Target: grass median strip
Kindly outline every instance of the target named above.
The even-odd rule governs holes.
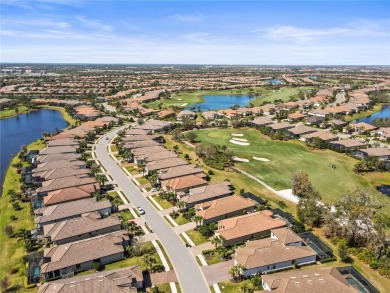
[[[164,248],[159,240],[156,240],[156,241],[162,252],[167,262],[170,269],[172,270],[173,268],[172,264]]]

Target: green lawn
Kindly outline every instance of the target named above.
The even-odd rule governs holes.
[[[259,288],[254,288],[253,285],[250,280],[246,280],[236,283],[234,283],[230,281],[222,282],[218,283],[220,290],[223,293],[235,293],[240,292],[240,287],[242,287],[246,285],[248,289],[252,289],[259,290]]]
[[[179,213],[179,216],[175,219],[173,220],[179,225],[183,225],[191,222],[191,221],[183,217],[182,213]]]
[[[137,265],[141,265],[143,271],[147,269],[143,260],[143,256],[139,256],[141,257],[130,257],[126,259],[116,262],[105,265],[105,267],[104,271],[105,271],[122,268],[125,267]],[[154,249],[153,253],[151,254],[156,260],[156,264],[158,264],[162,265],[162,264],[161,260],[153,246],[151,242],[147,242],[140,244]]]
[[[117,191],[110,191],[108,192],[107,193],[107,194],[114,198],[119,198],[121,200],[121,204],[124,204],[123,200],[122,200]]]
[[[110,147],[111,152],[117,152],[118,150],[117,146],[115,144],[111,144]]]
[[[16,115],[15,109],[5,109],[0,111],[0,119],[3,119],[19,115],[17,113]],[[21,114],[29,111],[28,107],[24,106],[18,106],[19,114]]]
[[[144,177],[140,177],[135,179],[142,185],[149,183],[149,181]]]
[[[18,269],[18,272],[14,274],[9,274],[10,280],[13,287],[23,288],[23,279],[26,274],[26,268],[21,258],[26,254],[23,245],[23,241],[19,241],[15,238],[8,237],[4,232],[7,225],[11,225],[15,232],[21,229],[33,229],[35,226],[32,216],[29,211],[29,203],[20,203],[22,210],[15,212],[10,202],[10,198],[8,195],[8,191],[12,189],[19,193],[20,189],[19,175],[17,173],[15,168],[9,167],[6,174],[0,199],[0,241],[1,245],[0,254],[0,277],[11,271],[11,269]],[[41,149],[45,147],[41,139],[29,145],[27,149]],[[16,156],[12,159],[11,164],[18,162],[19,160]],[[11,215],[15,215],[18,219],[13,222],[10,218]]]
[[[353,167],[357,160],[346,155],[328,150],[309,150],[302,141],[293,141],[283,142],[270,139],[264,136],[257,130],[244,128],[246,129],[212,129],[197,132],[199,141],[214,143],[225,145],[236,153],[238,157],[249,159],[250,163],[235,163],[237,167],[257,177],[277,190],[291,189],[290,180],[294,172],[303,170],[308,173],[310,179],[322,196],[324,202],[329,203],[334,203],[342,195],[360,188],[367,188],[371,190],[374,195],[389,207],[390,199],[378,193],[372,184],[372,180],[363,176],[357,175],[352,171]],[[241,138],[247,139],[250,144],[249,146],[241,146],[229,142],[232,133],[240,133],[245,135]],[[265,162],[254,160],[253,157],[268,158],[270,162]],[[389,175],[385,173],[380,173],[383,181],[383,177],[390,179]],[[336,165],[336,169],[329,168],[332,164]]]
[[[158,292],[165,293],[170,293],[172,292],[170,287],[170,283],[165,283],[156,285],[157,286],[159,290]],[[176,284],[177,292],[180,293],[182,292],[180,288],[180,286],[178,282],[174,283]],[[149,292],[153,292],[152,288],[151,290],[147,291]]]
[[[155,201],[164,209],[167,209],[172,207],[173,205],[168,201],[159,197],[158,195],[154,195],[152,196]]]
[[[205,237],[199,232],[193,229],[192,230],[186,231],[186,233],[188,236],[194,243],[196,245],[202,244],[208,242],[207,238]]]
[[[170,269],[173,269],[173,267],[169,257],[168,256],[163,246],[159,240],[156,240],[156,241],[162,252],[167,262]]]
[[[239,94],[246,95],[249,93],[249,87],[244,89],[224,90],[217,90],[201,91],[203,90],[182,92],[178,94],[173,94],[172,98],[170,99],[161,100],[146,104],[147,107],[155,109],[158,109],[160,103],[162,104],[162,108],[168,108],[172,106],[185,107],[199,103],[204,102],[204,96],[213,95],[235,95]],[[261,94],[261,97],[255,99],[251,102],[255,105],[259,105],[265,101],[272,102],[277,99],[288,100],[290,96],[295,95],[301,90],[313,89],[313,87],[290,87],[286,86],[288,87],[283,87],[279,90],[267,89],[264,87],[252,87],[255,93]]]

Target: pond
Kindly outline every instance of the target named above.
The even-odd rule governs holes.
[[[270,79],[272,80],[267,80],[268,83],[275,85],[285,84],[285,82],[281,80],[277,79]]]
[[[227,109],[232,106],[237,105],[241,107],[243,106],[247,106],[254,97],[252,97],[245,95],[229,96],[231,95],[222,96],[218,95],[220,96],[204,96],[205,101],[201,103],[195,104],[190,107],[186,108],[188,109],[193,108],[196,110],[200,109],[202,111],[212,110]]]
[[[27,145],[42,137],[42,132],[53,132],[57,129],[61,130],[69,125],[63,118],[59,111],[42,109],[6,119],[0,120],[0,148],[1,152],[0,157],[1,158],[0,165],[0,178],[2,185],[3,183],[4,177],[13,155],[17,153],[23,145]],[[1,188],[0,193],[1,195],[2,190]]]
[[[390,196],[390,185],[382,185],[378,187],[377,186],[377,190],[383,194],[388,196],[389,198]]]
[[[376,118],[380,118],[384,119],[386,118],[390,118],[390,105],[384,105],[381,110],[381,111],[375,113],[369,116],[358,119],[357,122],[364,122],[369,124],[373,122]]]

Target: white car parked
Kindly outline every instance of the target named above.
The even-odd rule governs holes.
[[[137,209],[140,215],[146,214],[145,213],[144,209],[140,208],[142,207],[137,207]]]

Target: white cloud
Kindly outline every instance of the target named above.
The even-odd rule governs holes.
[[[105,24],[98,20],[94,19],[87,19],[86,17],[82,16],[76,16],[76,19],[81,22],[81,23],[87,27],[105,31],[107,32],[113,30],[112,26]]]
[[[170,16],[169,19],[172,19],[176,21],[183,22],[199,22],[203,20],[203,16],[200,14],[177,14]]]
[[[320,29],[322,28],[315,29],[298,27],[294,26],[287,26],[279,25],[266,28],[257,29],[252,32],[260,32],[264,36],[270,39],[275,40],[290,40],[299,43],[305,42],[328,37],[345,36],[343,37],[366,36],[390,36],[390,32],[383,27],[380,23],[364,22],[358,25],[347,27],[338,27],[328,28]]]

